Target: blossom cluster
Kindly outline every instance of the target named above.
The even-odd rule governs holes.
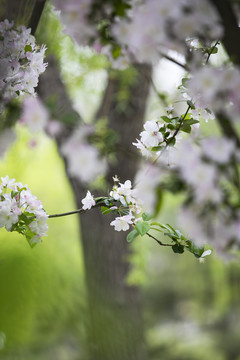
[[[115,183],[110,193],[110,198],[100,198],[97,200],[103,201],[101,205],[107,204],[108,208],[107,212],[113,212],[119,215],[109,224],[117,231],[126,231],[130,229],[130,225],[135,225],[137,221],[141,220],[139,214],[143,211],[136,196],[136,189],[132,189],[132,185],[130,180],[126,180],[124,183],[120,183],[116,176],[114,179]],[[83,205],[82,209],[87,210],[91,209],[97,203],[92,194],[88,191],[85,198],[81,200]]]
[[[154,188],[160,187],[175,191],[176,188],[184,189],[186,196],[184,204],[179,211],[178,222],[181,229],[187,234],[187,238],[192,240],[197,246],[203,246],[207,243],[215,249],[220,256],[228,254],[226,250],[233,242],[238,249],[240,245],[240,213],[237,209],[239,208],[239,185],[236,175],[236,167],[239,162],[239,155],[235,142],[223,137],[211,136],[204,138],[194,135],[181,140],[173,147],[167,147],[156,160],[154,164],[145,166],[139,173],[138,180],[141,191],[141,196],[146,198],[152,192],[152,200],[149,205],[153,211],[154,199],[156,202],[156,196],[154,197]],[[148,180],[148,173],[151,177],[151,184]],[[145,177],[141,174],[145,170]]]
[[[125,180],[124,184],[116,182],[111,192],[110,191],[110,196],[121,204],[122,210],[127,209],[127,213],[125,215],[116,217],[116,219],[111,222],[110,225],[113,226],[116,231],[121,231],[121,230],[125,231],[129,229],[129,225],[134,224],[137,220],[136,216],[140,214],[142,210],[138,200],[136,196],[136,189],[132,189],[132,185],[130,180]]]
[[[84,44],[95,41],[98,47],[102,47],[103,52],[109,55],[114,64],[116,61],[122,65],[127,65],[130,61],[151,62],[155,62],[162,53],[166,53],[170,50],[176,51],[185,55],[185,53],[192,39],[200,39],[204,46],[209,46],[214,39],[220,39],[222,35],[223,30],[217,13],[209,1],[205,0],[200,1],[196,0],[160,0],[131,1],[127,2],[128,11],[124,14],[117,14],[116,9],[110,3],[100,7],[94,0],[86,0],[82,1],[72,0],[68,1],[58,0],[54,0],[55,6],[61,10],[61,19],[66,26],[66,30],[79,44]],[[101,24],[101,19],[105,19],[105,26],[107,26],[107,32],[110,36],[102,41]],[[114,47],[108,40],[111,36],[114,40]],[[121,51],[116,47],[116,43],[121,46]],[[123,61],[117,61],[123,56]],[[108,23],[107,19],[111,19]]]
[[[100,156],[98,148],[95,146],[90,144],[88,140],[89,136],[94,133],[94,127],[89,125],[82,125],[77,128],[69,138],[65,141],[61,147],[62,154],[66,157],[68,164],[68,169],[70,174],[86,184],[93,181],[99,176],[106,172],[107,164],[104,158]]]
[[[47,65],[44,61],[44,56],[46,48],[45,46],[38,47],[35,42],[35,38],[30,33],[31,30],[23,26],[15,26],[13,21],[3,20],[5,21],[0,22],[0,115],[3,111],[5,106],[10,100],[26,93],[33,94],[34,90],[38,83],[38,78],[41,73],[44,72]]]
[[[117,21],[113,26],[112,32],[114,36],[123,47],[127,48],[129,53],[136,59],[145,62],[154,61],[158,60],[160,54],[172,50],[185,54],[187,48],[185,39],[200,38],[206,44],[210,44],[212,40],[222,36],[222,28],[220,24],[219,18],[215,10],[211,5],[209,1],[187,0],[150,0],[142,2],[136,2],[135,6],[129,11],[128,16],[125,20]]]
[[[96,37],[96,26],[91,24],[88,20],[88,16],[90,13],[92,4],[92,0],[72,0],[68,1],[62,0],[53,0],[54,5],[60,10],[60,17],[62,21],[65,26],[65,31],[76,40],[79,44],[84,45],[88,43],[91,38]]]
[[[48,217],[44,209],[40,200],[39,201],[35,195],[33,195],[27,185],[23,186],[23,184],[19,182],[15,182],[15,179],[10,179],[6,176],[1,178],[0,189],[0,227],[5,227],[7,231],[16,231],[23,235],[25,235],[30,245],[33,246],[41,241],[41,237],[46,235],[48,227],[47,222]]]
[[[231,119],[234,121],[239,121],[240,103],[240,71],[235,67],[225,67],[217,68],[210,66],[204,66],[192,72],[191,76],[187,82],[186,80],[186,91],[189,97],[193,101],[195,106],[201,108],[206,108],[210,109],[216,113],[223,112]]]

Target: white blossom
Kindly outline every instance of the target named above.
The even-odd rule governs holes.
[[[129,225],[134,223],[132,221],[133,217],[134,218],[130,213],[129,215],[125,215],[121,217],[116,217],[116,219],[110,223],[110,225],[115,227],[113,228],[117,231],[127,231],[129,229]]]
[[[96,204],[94,198],[90,192],[91,191],[87,191],[86,197],[81,200],[81,201],[83,205],[82,209],[83,208],[85,210],[89,210]]]

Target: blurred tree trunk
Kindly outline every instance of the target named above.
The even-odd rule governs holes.
[[[88,337],[91,360],[146,360],[147,356],[144,338],[144,334],[140,295],[137,287],[127,285],[125,280],[129,270],[128,256],[129,252],[129,246],[126,241],[126,233],[119,233],[110,228],[111,215],[103,216],[97,208],[78,218],[81,226],[85,265],[86,281],[89,308]],[[120,106],[117,98],[121,87],[122,72],[114,72],[110,78],[100,107],[96,118],[107,117],[109,121],[109,126],[117,132],[119,141],[117,146],[122,150],[117,153],[115,165],[109,168],[107,178],[111,188],[112,184],[112,176],[117,174],[123,182],[128,179],[133,180],[137,167],[136,157],[130,156],[129,148],[141,130],[144,116],[149,87],[149,81],[151,69],[145,65],[139,65],[135,67],[137,71],[135,79],[129,86],[129,98]],[[55,115],[59,114],[59,119],[68,115],[78,123],[80,117],[73,109],[64,86],[61,81],[56,61],[52,56],[47,59],[49,64],[45,73],[41,76],[38,91],[44,101],[56,93],[56,108]],[[26,25],[32,22],[33,28],[37,26],[39,17],[34,13],[36,9],[42,8],[43,0],[27,1],[13,0],[1,3],[0,12],[1,19],[18,20]],[[67,174],[72,185],[77,207],[82,207],[81,200],[85,195],[87,189],[77,180],[71,177],[65,160]],[[71,133],[72,128],[66,126],[56,140],[59,146]]]
[[[91,360],[146,360],[147,356],[144,338],[144,331],[139,290],[135,287],[127,285],[125,280],[129,270],[129,264],[127,260],[129,253],[129,246],[126,241],[126,233],[115,232],[110,226],[111,216],[103,216],[97,208],[79,217],[82,234],[86,279],[86,284],[88,292],[89,318],[88,325],[88,338]],[[141,130],[144,116],[149,87],[150,67],[143,65],[136,67],[138,71],[134,82],[130,87],[130,97],[122,110],[119,106],[117,98],[121,80],[121,72],[114,72],[114,76],[110,78],[103,99],[102,104],[97,114],[97,118],[107,116],[109,120],[109,126],[117,132],[119,140],[118,146],[124,151],[118,151],[116,164],[108,169],[107,180],[112,184],[112,176],[117,173],[123,183],[127,179],[133,179],[137,169],[136,157],[131,157],[128,149]],[[45,73],[41,76],[39,90],[41,97],[45,100],[54,93],[58,95],[56,105],[60,116],[68,114],[72,116],[73,111],[64,87],[61,82],[55,61],[52,57],[47,59],[49,66]],[[77,207],[82,207],[81,199],[85,196],[87,190],[78,180],[70,177],[66,163],[66,170],[74,191]],[[57,138],[59,146],[68,134],[68,129]]]

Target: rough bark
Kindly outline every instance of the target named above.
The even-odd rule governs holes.
[[[111,216],[103,216],[98,208],[79,218],[81,226],[86,278],[86,284],[88,292],[89,317],[88,326],[88,336],[91,360],[146,360],[147,356],[145,347],[140,295],[136,287],[128,286],[125,280],[130,267],[127,260],[129,253],[129,246],[126,242],[126,233],[118,233],[110,227]],[[150,68],[144,65],[138,66],[139,72],[136,80],[131,89],[131,96],[124,111],[118,110],[117,94],[119,87],[120,73],[109,80],[101,106],[96,117],[107,116],[111,127],[118,133],[119,139],[118,147],[127,150],[141,130],[148,92]],[[72,116],[72,108],[60,79],[56,64],[52,58],[48,59],[49,65],[47,70],[40,80],[39,92],[44,100],[54,92],[58,93],[57,100],[57,107],[61,117],[63,112]],[[107,178],[112,184],[112,176],[118,174],[122,180],[133,179],[137,168],[136,158],[129,156],[128,150],[117,153],[117,161],[114,166],[110,166]],[[67,171],[74,193],[77,207],[82,207],[81,200],[85,195],[87,189],[76,179],[71,178]],[[59,145],[68,134],[68,129],[63,135],[57,139]]]

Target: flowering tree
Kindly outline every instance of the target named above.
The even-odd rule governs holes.
[[[79,121],[69,102],[56,73],[54,60],[50,58],[48,62],[54,73],[53,81],[43,75],[38,92],[46,104],[50,93],[58,87],[61,95],[57,103],[57,110],[47,110],[37,97],[33,97],[39,74],[45,70],[46,64],[43,59],[45,46],[37,47],[29,30],[22,26],[17,27],[9,20],[1,22],[0,86],[1,136],[4,140],[2,152],[14,138],[12,127],[18,118],[19,101],[24,103],[21,121],[33,131],[43,128],[57,140],[60,152],[66,163],[67,172],[75,192],[77,205],[80,209],[72,212],[84,213],[100,207],[102,216],[109,214],[113,216],[106,225],[112,242],[113,228],[117,233],[131,230],[126,237],[129,242],[140,236],[146,235],[162,246],[169,247],[176,253],[183,253],[186,249],[201,261],[212,252],[209,247],[225,258],[236,256],[239,250],[240,230],[239,194],[240,187],[239,172],[239,151],[240,141],[237,129],[239,117],[239,90],[240,78],[239,71],[240,53],[238,49],[239,29],[238,25],[239,1],[217,0],[192,1],[188,0],[105,1],[104,5],[98,0],[70,1],[54,0],[53,5],[61,11],[60,18],[69,34],[81,45],[90,45],[98,52],[106,54],[113,68],[123,71],[133,63],[139,74],[129,86],[131,96],[123,111],[116,111],[117,102],[113,95],[120,86],[121,75],[114,75],[109,81],[102,104],[96,118],[109,117],[109,124],[79,125]],[[2,176],[0,215],[0,225],[10,231],[17,231],[25,235],[31,245],[35,245],[47,231],[46,218],[65,216],[69,213],[46,215],[40,202],[33,196],[28,187]],[[177,101],[172,104],[158,93],[165,105],[165,111],[156,118],[148,121],[140,128],[143,117],[150,78],[150,68],[161,58],[166,58],[186,70],[179,89]],[[157,203],[156,188],[162,191],[183,192],[185,197],[178,216],[179,228],[153,220]],[[90,284],[94,270],[91,256],[96,239],[88,233],[94,215],[89,215],[83,228],[86,261],[90,298],[94,315],[96,287]],[[103,193],[90,188],[92,182],[104,174],[109,183],[113,177],[113,185]],[[130,157],[136,148],[143,161],[133,186],[136,163],[125,166],[126,160],[125,151]],[[203,121],[216,122],[219,126],[219,135],[206,137],[200,128]],[[216,66],[212,60],[220,47],[225,51],[225,58]],[[30,23],[34,30],[41,14],[37,3]],[[102,249],[101,255],[105,254],[111,246],[107,240],[107,247]],[[179,111],[177,104],[180,100],[184,105]],[[61,121],[51,120],[56,113]],[[135,119],[132,126],[128,121],[131,117]],[[102,220],[98,211],[96,218]],[[99,291],[97,300],[103,295]],[[67,102],[64,110],[61,105]]]

